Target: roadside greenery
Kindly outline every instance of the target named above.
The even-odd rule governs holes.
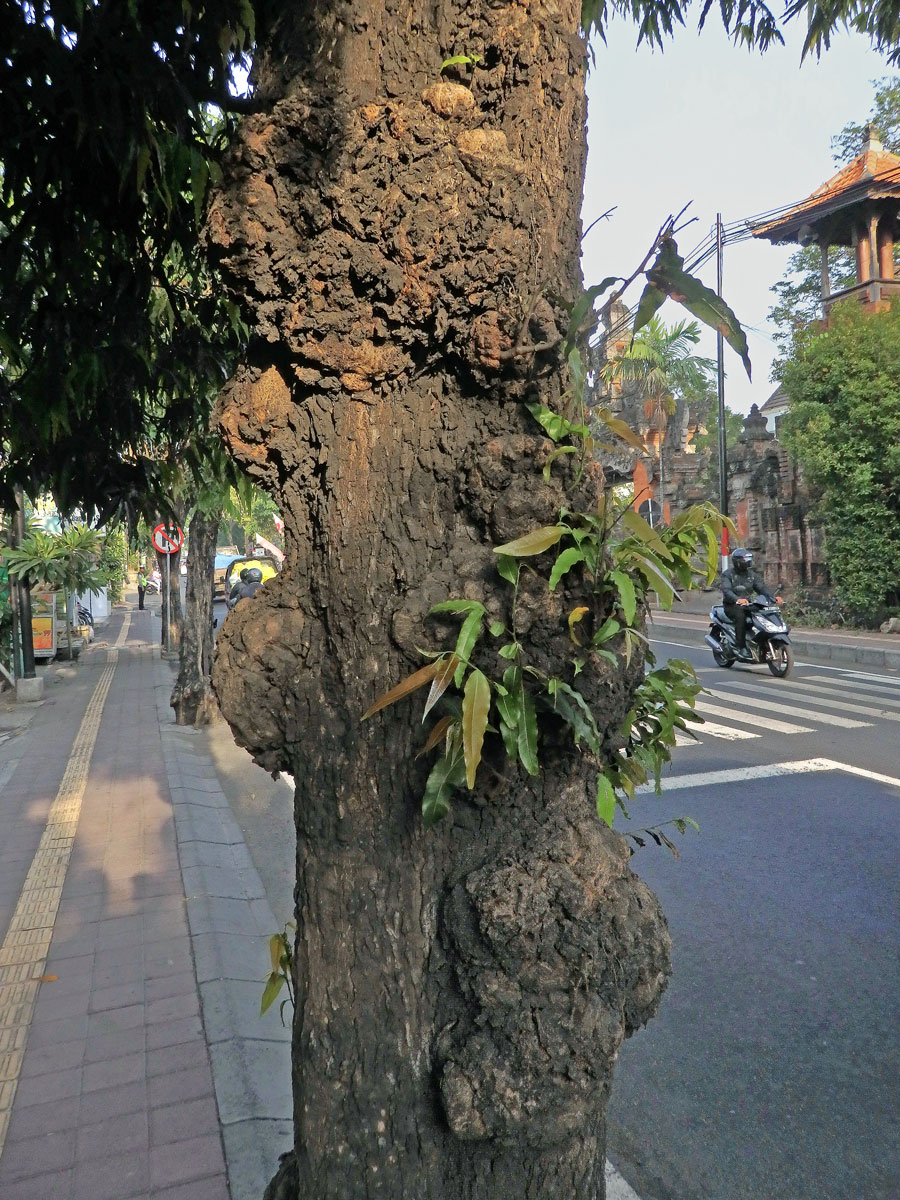
[[[900,604],[900,390],[900,303],[895,302],[888,313],[868,317],[857,304],[835,305],[826,330],[812,325],[798,335],[793,358],[781,366],[781,378],[791,403],[783,425],[785,441],[800,462],[824,522],[829,566],[841,605],[854,619],[877,622],[888,607]]]
[[[99,570],[105,579],[110,604],[115,604],[122,601],[124,594],[124,588],[128,567],[128,546],[124,528],[117,524],[106,533],[103,543],[103,548],[98,563]]]

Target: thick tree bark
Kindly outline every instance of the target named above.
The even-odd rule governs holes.
[[[218,718],[218,707],[211,688],[210,675],[213,647],[213,580],[216,543],[221,513],[206,514],[197,509],[190,522],[185,607],[179,651],[180,667],[171,700],[178,725],[206,725]]]
[[[656,900],[630,870],[624,840],[599,823],[593,809],[593,775],[550,716],[543,720],[542,773],[534,780],[504,759],[498,737],[489,737],[476,790],[457,793],[452,817],[426,834],[417,811],[430,761],[414,757],[425,738],[414,699],[359,722],[371,700],[422,663],[419,646],[452,647],[458,622],[427,616],[430,606],[452,596],[482,600],[493,619],[510,620],[511,589],[498,576],[492,547],[555,520],[560,506],[585,510],[595,503],[603,479],[556,463],[550,484],[540,474],[551,449],[523,405],[535,399],[559,408],[564,382],[558,345],[579,280],[579,213],[584,155],[584,46],[578,35],[579,0],[358,0],[284,4],[262,34],[257,76],[268,111],[248,119],[207,222],[209,246],[253,328],[250,354],[219,400],[218,425],[234,456],[276,499],[286,521],[283,573],[233,612],[220,639],[212,677],[223,713],[260,764],[296,777],[297,877],[296,1009],[293,1032],[295,1150],[269,1188],[271,1197],[489,1200],[602,1197],[606,1099],[620,1041],[654,1013],[668,970],[668,934]],[[577,603],[602,622],[603,602],[574,571],[554,594],[536,575],[524,573],[516,625],[531,664],[570,679],[572,650],[565,618]],[[617,670],[592,657],[578,681],[614,741],[643,668],[637,659]],[[482,55],[474,76],[441,77],[441,62],[453,54]],[[474,660],[496,679],[505,663],[481,646]]]

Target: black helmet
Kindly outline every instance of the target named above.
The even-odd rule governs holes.
[[[262,571],[258,568],[249,568],[242,572],[242,578],[245,578],[245,582],[258,584],[262,582]]]
[[[244,568],[240,571],[239,576],[240,580],[245,583],[248,582],[249,576],[249,568]]]
[[[732,567],[737,571],[742,573],[748,571],[753,562],[753,554],[749,550],[742,548],[738,548],[733,551],[731,558]]]

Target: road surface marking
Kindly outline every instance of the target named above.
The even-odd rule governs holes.
[[[755,699],[742,692],[723,691],[716,689],[707,689],[708,693],[716,698],[732,702],[740,701],[741,707],[745,707],[777,712],[790,716],[810,719],[811,714],[810,710],[777,703],[763,698]],[[872,723],[816,712],[815,716],[818,723],[846,728],[861,728]]]
[[[889,711],[868,705],[855,704],[843,699],[826,698],[814,694],[810,699],[810,705],[815,705],[890,721],[900,721],[900,713]],[[749,684],[745,687],[755,688],[757,693],[764,691],[768,694],[779,694],[786,689],[784,685],[770,685],[765,683]],[[801,684],[785,685],[793,691],[801,692],[809,690]],[[810,706],[809,712],[810,718],[822,715]],[[800,701],[801,696],[790,694],[787,699]],[[735,691],[735,698],[739,693]]]
[[[697,699],[694,706],[697,711],[715,716],[725,717],[741,723],[748,723],[752,722],[758,726],[761,722],[760,718],[752,714],[742,714],[731,708],[726,708]],[[764,721],[765,729],[787,734],[793,734],[811,732],[812,728],[779,721],[766,717]],[[700,730],[708,728],[705,724]]]
[[[856,701],[867,700],[871,703],[900,709],[900,688],[894,688],[894,698],[882,696],[877,688],[863,687],[859,684],[846,684],[842,679],[829,684],[807,682],[806,680],[797,680],[787,684],[782,681],[773,681],[772,685],[778,689],[785,688],[792,691],[810,691],[827,695],[839,694],[848,696]]]
[[[25,1053],[31,1020],[48,954],[89,773],[90,764],[120,647],[124,644],[132,616],[127,612],[117,640],[108,653],[108,662],[99,679],[73,743],[65,773],[49,811],[45,828],[27,875],[0,951],[0,1049],[5,1050],[0,1056],[0,1157],[4,1148],[11,1112]]]
[[[799,774],[839,771],[851,774],[900,789],[900,778],[869,771],[866,769],[824,758],[818,758],[798,761],[730,769],[686,775],[665,777],[662,781],[663,793],[674,790],[731,783],[737,783],[758,779]],[[646,784],[635,789],[636,794],[649,794],[655,792],[654,784]]]
[[[641,1199],[607,1159],[605,1166],[606,1200],[639,1200]]]

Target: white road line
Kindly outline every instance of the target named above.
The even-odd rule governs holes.
[[[866,705],[855,704],[846,700],[828,699],[815,695],[810,698],[810,704],[880,719],[894,721],[900,721],[900,713],[896,713]],[[764,691],[774,694],[778,694],[783,690],[781,687],[775,688],[763,683],[755,685],[757,693]],[[808,719],[821,715],[814,708],[810,707]],[[801,697],[790,694],[785,698],[799,701]],[[801,685],[795,685],[795,690],[803,691]],[[755,687],[752,683],[746,687]],[[740,693],[735,692],[735,697]]]
[[[884,696],[880,694],[884,689],[872,687],[864,687],[857,683],[848,684],[843,680],[837,680],[831,683],[811,683],[804,679],[799,679],[786,685],[783,681],[773,681],[772,686],[798,690],[802,689],[827,694],[841,693],[857,699],[867,699],[874,703],[885,705],[889,707],[900,708],[900,688],[893,689],[893,696]]]
[[[675,746],[677,747],[698,746],[700,742],[686,733],[676,729],[675,734]]]
[[[641,1199],[607,1159],[605,1166],[606,1200],[639,1200]]]
[[[761,737],[760,733],[753,733],[740,729],[724,726],[710,722],[705,722],[701,725],[697,724],[696,729],[697,735],[706,734],[710,736],[727,740],[741,740]],[[676,745],[695,744],[694,739],[682,733],[685,738],[685,742],[679,742],[676,734]],[[701,705],[694,705],[699,709]],[[731,715],[729,712],[724,715]]]
[[[694,706],[697,711],[703,713],[708,713],[712,716],[724,717],[745,724],[752,723],[758,726],[760,722],[760,718],[752,714],[743,714],[732,708],[726,708],[697,699]],[[766,716],[764,723],[766,731],[770,730],[786,734],[792,734],[812,732],[812,728],[785,722],[778,721]],[[704,725],[700,729],[706,729],[709,725]]]
[[[818,758],[791,762],[787,762],[668,777],[662,780],[663,793],[677,790],[797,774],[839,771],[851,774],[900,789],[900,778],[869,771],[866,769],[824,758]],[[648,794],[655,791],[654,785],[648,784],[636,788],[636,794]]]
[[[732,702],[739,698],[742,706],[764,710],[768,712],[774,711],[790,716],[810,719],[810,710],[777,703],[763,698],[755,699],[742,693],[712,689],[707,689],[709,694],[717,698]],[[815,716],[818,723],[846,728],[857,728],[867,726],[870,722],[859,721],[823,713],[816,712]]]

